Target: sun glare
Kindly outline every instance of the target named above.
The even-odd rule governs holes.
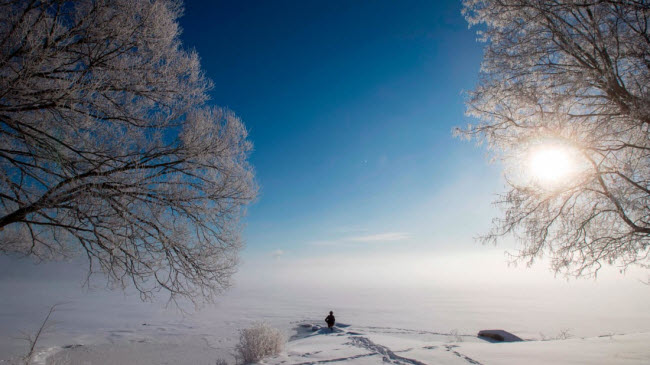
[[[532,151],[529,160],[529,169],[533,178],[546,185],[555,185],[564,182],[571,174],[574,169],[574,165],[572,161],[571,155],[566,148],[557,146],[543,146]]]

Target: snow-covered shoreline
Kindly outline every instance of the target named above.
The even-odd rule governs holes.
[[[342,282],[320,274],[311,276],[328,278],[309,285],[302,285],[290,275],[275,279],[258,265],[255,278],[263,277],[267,280],[242,280],[229,292],[218,298],[216,303],[196,309],[187,306],[184,313],[172,306],[165,307],[164,301],[142,303],[137,296],[103,290],[80,291],[78,282],[68,280],[55,283],[36,278],[6,276],[0,280],[0,289],[7,293],[20,291],[21,296],[6,296],[0,299],[0,360],[25,354],[26,342],[17,338],[23,333],[34,334],[52,304],[62,302],[52,317],[53,326],[38,340],[36,362],[41,364],[56,351],[59,356],[90,356],[97,364],[110,363],[109,358],[120,359],[121,353],[132,356],[125,364],[204,363],[212,365],[221,358],[231,363],[239,331],[257,321],[265,321],[291,338],[283,355],[288,362],[335,360],[337,355],[327,351],[355,341],[360,345],[366,340],[354,339],[354,333],[403,357],[402,351],[411,346],[413,357],[423,362],[450,355],[455,359],[454,351],[473,359],[497,359],[520,358],[527,353],[565,353],[567,360],[588,350],[616,363],[623,360],[610,358],[622,348],[649,363],[647,353],[637,350],[639,338],[647,343],[650,330],[650,316],[645,305],[650,297],[647,286],[636,280],[602,277],[597,282],[528,282],[487,281],[474,285],[452,282],[446,286],[372,285],[366,282]],[[350,324],[344,336],[315,336],[301,339],[294,337],[295,327],[304,322],[324,325],[323,320],[330,310],[334,311],[338,322]],[[479,329],[505,329],[527,341],[525,345],[492,344],[476,338]],[[540,341],[559,337],[565,330],[571,339],[566,341]],[[345,345],[346,351],[360,355],[359,346]],[[374,363],[376,356],[365,356],[354,361]],[[461,335],[463,342],[459,344],[454,334]],[[313,355],[295,357],[296,353]],[[459,345],[446,350],[446,345]],[[437,346],[435,351],[426,347]]]
[[[646,364],[650,362],[650,332],[557,340],[538,340],[504,343],[495,343],[484,340],[472,334],[435,332],[388,327],[370,327],[341,324],[331,333],[327,328],[312,332],[310,328],[296,327],[284,350],[280,355],[266,359],[261,362],[269,365],[292,364],[344,363],[359,364],[382,364],[386,363],[416,365],[429,364],[472,365],[501,364],[505,365],[524,364]],[[145,340],[136,340],[102,344],[80,345],[61,348],[52,355],[52,349],[46,350],[48,358],[41,356],[38,363],[50,365],[69,364],[125,364],[142,365],[165,364],[214,364],[219,358],[234,364],[231,349],[210,343],[205,337],[182,336],[174,341],[153,342]]]

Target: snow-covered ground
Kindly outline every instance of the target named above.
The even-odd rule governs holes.
[[[647,310],[650,294],[647,285],[635,279],[605,276],[598,281],[524,280],[522,284],[473,276],[465,282],[457,280],[446,286],[437,284],[453,279],[442,275],[436,285],[406,280],[395,285],[378,285],[328,276],[326,282],[310,279],[311,285],[300,285],[290,276],[273,279],[257,266],[251,280],[240,279],[234,289],[211,305],[184,313],[160,303],[141,303],[137,297],[103,289],[80,291],[78,274],[68,277],[51,272],[36,272],[21,268],[10,270],[0,265],[0,292],[10,294],[0,297],[0,365],[25,352],[26,342],[18,338],[22,332],[32,333],[38,328],[50,305],[63,301],[53,316],[53,325],[39,341],[34,364],[125,364],[142,365],[165,364],[214,364],[219,358],[234,363],[233,353],[239,330],[263,319],[283,331],[288,340],[284,353],[263,362],[270,364],[326,363],[333,362],[431,364],[650,364],[650,314]],[[490,343],[475,336],[482,329],[504,329],[527,341],[512,343]],[[337,332],[297,330],[303,323],[320,324],[331,309],[340,323]],[[568,334],[569,339],[547,340]],[[298,272],[294,276],[305,279],[306,275]]]
[[[284,351],[278,356],[266,359],[262,363],[277,365],[284,364],[322,364],[327,363],[382,364],[387,363],[412,365],[431,364],[476,364],[501,364],[505,365],[524,364],[650,364],[650,333],[643,333],[560,340],[495,343],[483,340],[471,334],[443,333],[388,327],[370,327],[339,324],[332,333],[326,328],[314,332],[309,328],[297,326]],[[132,364],[136,365],[171,364],[214,364],[218,358],[233,362],[227,349],[214,342],[214,338],[209,333],[178,338],[157,338],[157,342],[144,338],[133,338],[126,342],[67,347],[48,357],[45,364]]]
[[[285,350],[280,356],[264,360],[268,364],[293,364],[338,362],[368,364],[391,363],[408,364],[650,364],[650,334],[647,317],[638,317],[635,326],[622,314],[614,318],[601,317],[601,322],[579,325],[586,317],[578,317],[575,322],[567,321],[566,308],[556,307],[545,312],[525,300],[517,302],[510,297],[508,309],[496,297],[494,305],[472,305],[468,298],[458,294],[393,292],[394,296],[386,297],[379,291],[358,291],[357,297],[345,293],[346,300],[330,299],[336,305],[330,308],[327,297],[303,291],[304,296],[294,293],[258,290],[247,291],[235,290],[225,297],[215,306],[192,313],[182,314],[173,308],[166,309],[152,303],[138,303],[128,298],[113,301],[109,306],[94,299],[92,293],[60,306],[54,314],[55,324],[40,341],[34,364],[124,364],[143,365],[166,364],[215,364],[218,358],[234,364],[233,354],[239,329],[248,327],[255,321],[264,320],[283,331],[288,341]],[[476,337],[478,329],[503,328],[523,338],[525,342],[493,343]],[[323,319],[329,309],[333,309],[340,323],[332,334],[326,329],[314,332],[300,324],[324,324]],[[24,351],[25,343],[3,333],[1,345],[8,351],[4,360]],[[568,328],[573,338],[561,340],[541,340],[558,336]],[[44,310],[33,316],[30,328],[35,328],[44,315]]]
[[[447,334],[398,328],[380,327],[358,327],[351,325],[342,327],[331,333],[327,329],[296,337],[289,343],[286,351],[279,356],[264,361],[269,364],[306,364],[340,362],[356,364],[379,364],[383,363],[406,364],[584,364],[650,364],[650,333],[606,336],[591,338],[544,341],[531,341],[504,343],[491,343],[469,334]]]

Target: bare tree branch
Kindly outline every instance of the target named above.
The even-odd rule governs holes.
[[[58,306],[65,303],[56,303],[50,307],[48,312],[46,316],[37,330],[33,335],[26,335],[23,339],[29,343],[29,349],[25,355],[22,359],[25,365],[29,365],[35,353],[36,346],[41,336],[47,331],[50,324],[50,319],[51,315],[55,312]]]
[[[0,1],[0,202],[0,252],[46,259],[85,252],[91,270],[98,269],[108,276],[110,285],[135,287],[146,300],[162,289],[174,299],[178,296],[194,299],[209,299],[227,287],[237,265],[237,256],[242,244],[240,219],[246,206],[256,195],[256,187],[248,156],[252,147],[243,123],[230,111],[206,105],[211,82],[204,76],[196,53],[185,51],[180,44],[177,20],[183,10],[176,0],[85,0],[77,1],[51,0],[27,2]]]
[[[650,5],[646,0],[632,1],[568,0],[546,1],[520,0],[465,0],[463,12],[470,24],[486,27],[479,34],[486,45],[479,85],[468,95],[467,114],[479,120],[458,133],[487,144],[496,159],[503,160],[510,189],[497,204],[504,210],[504,216],[494,221],[494,229],[482,238],[487,242],[495,242],[505,235],[514,235],[520,242],[520,250],[513,258],[531,263],[540,256],[549,256],[555,271],[578,276],[595,275],[603,264],[617,265],[622,271],[631,265],[649,267],[650,235],[650,38],[648,31]],[[527,152],[548,141],[571,147],[580,163],[571,180],[550,189],[522,176]]]

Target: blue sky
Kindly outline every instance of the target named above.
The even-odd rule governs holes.
[[[452,129],[470,121],[464,116],[463,91],[472,89],[477,81],[482,52],[474,31],[466,26],[459,1],[210,1],[186,0],[184,17],[180,18],[183,46],[198,51],[206,75],[214,81],[211,103],[232,109],[245,122],[255,147],[251,157],[261,190],[257,201],[250,206],[245,221],[243,263],[235,279],[235,287],[256,287],[262,279],[273,280],[278,288],[290,280],[297,285],[323,287],[333,280],[359,286],[400,286],[446,283],[476,283],[475,268],[484,273],[508,269],[502,252],[512,244],[496,248],[481,246],[473,238],[486,230],[496,212],[490,203],[503,188],[498,165],[488,165],[484,149],[452,136]],[[65,297],[63,287],[80,289],[86,264],[83,257],[73,261],[36,265],[29,260],[0,256],[0,289],[21,282],[21,296],[40,295],[48,299]],[[105,281],[99,276],[90,285],[102,287]],[[92,296],[120,296],[99,291]],[[41,291],[43,284],[53,291]]]
[[[445,245],[463,229],[465,245],[489,223],[490,203],[498,188],[498,169],[488,165],[480,148],[452,136],[452,127],[466,124],[462,91],[472,89],[477,79],[482,51],[475,34],[462,17],[460,1],[291,1],[255,2],[187,1],[181,22],[184,46],[198,50],[205,72],[215,83],[212,103],[233,109],[246,123],[255,147],[252,159],[261,189],[259,199],[249,210],[246,229],[247,255],[263,255],[279,250],[308,256],[331,250],[365,250],[363,243],[372,243],[374,248]],[[449,215],[462,215],[463,221],[454,223]]]

